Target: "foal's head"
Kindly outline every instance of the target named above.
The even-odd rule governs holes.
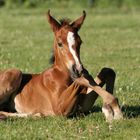
[[[83,15],[79,18],[76,20],[72,22],[70,22],[67,20],[62,20],[59,22],[50,15],[50,11],[48,11],[48,20],[52,28],[55,35],[54,48],[54,52],[55,62],[54,62],[57,66],[58,64],[66,68],[70,73],[73,79],[74,78],[78,77],[81,75],[83,68],[80,58],[80,46],[82,42],[79,35],[78,36],[78,32],[80,28],[83,23],[86,16],[85,10],[84,12],[83,10]]]

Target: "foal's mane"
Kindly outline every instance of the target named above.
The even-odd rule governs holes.
[[[70,25],[71,20],[67,18],[62,18],[64,19],[60,19],[59,21],[61,25],[61,27],[68,25]]]
[[[62,18],[64,19],[60,19],[59,22],[62,28],[63,27],[67,25],[70,25],[71,20],[67,18]],[[49,60],[50,65],[51,64],[54,64],[55,59],[54,52],[55,51],[52,51],[51,56]]]

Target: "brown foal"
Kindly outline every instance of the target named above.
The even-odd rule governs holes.
[[[56,115],[69,116],[72,114],[79,112],[87,112],[92,108],[94,103],[98,96],[98,95],[102,97],[103,101],[103,105],[102,110],[105,115],[107,121],[111,121],[114,119],[118,119],[122,118],[122,114],[119,106],[117,98],[112,95],[114,86],[115,76],[115,72],[111,69],[107,68],[103,68],[96,78],[94,80],[92,77],[84,67],[80,59],[80,46],[82,42],[78,33],[78,32],[82,25],[86,16],[85,10],[83,11],[83,15],[73,22],[69,22],[68,20],[62,20],[59,22],[54,18],[50,14],[48,10],[47,17],[55,36],[53,49],[54,53],[52,66],[48,69],[39,74],[23,74],[20,70],[14,69],[5,70],[0,72],[0,116],[8,117],[9,116],[25,117],[28,116],[45,116]],[[100,88],[106,83],[106,90]]]

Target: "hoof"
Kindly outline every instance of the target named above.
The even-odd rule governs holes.
[[[107,104],[103,106],[102,109],[103,114],[104,113],[106,119],[106,123],[107,122],[111,123],[112,122],[114,118],[114,114],[112,108],[108,105]]]
[[[117,111],[114,111],[114,120],[119,120],[123,119],[123,115],[121,111],[121,110]]]

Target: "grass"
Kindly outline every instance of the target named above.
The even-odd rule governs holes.
[[[100,110],[101,104],[101,99],[97,99],[95,112],[83,117],[69,119],[61,117],[51,117],[36,119],[27,118],[29,119],[9,118],[8,120],[0,122],[0,132],[1,134],[0,139],[16,140],[21,139],[27,140],[50,139],[57,139],[55,140],[64,139],[76,139],[83,140],[81,139],[115,140],[139,140],[140,138],[140,88],[140,79],[139,81],[140,72],[140,15],[139,11],[127,12],[118,11],[104,12],[97,10],[87,9],[87,18],[80,32],[80,35],[84,43],[82,44],[81,51],[81,57],[83,63],[93,76],[96,76],[102,67],[111,67],[116,71],[117,77],[115,87],[115,94],[119,99],[126,120],[115,122],[111,126],[106,123],[103,115]],[[4,9],[0,9],[0,69],[4,69],[16,67],[20,69],[24,72],[38,73],[49,67],[49,60],[53,43],[54,36],[46,19],[45,15],[46,9],[16,9],[10,10]],[[83,10],[79,8],[72,10],[67,7],[65,8],[52,8],[52,13],[57,17],[68,17],[72,19],[79,17]]]

